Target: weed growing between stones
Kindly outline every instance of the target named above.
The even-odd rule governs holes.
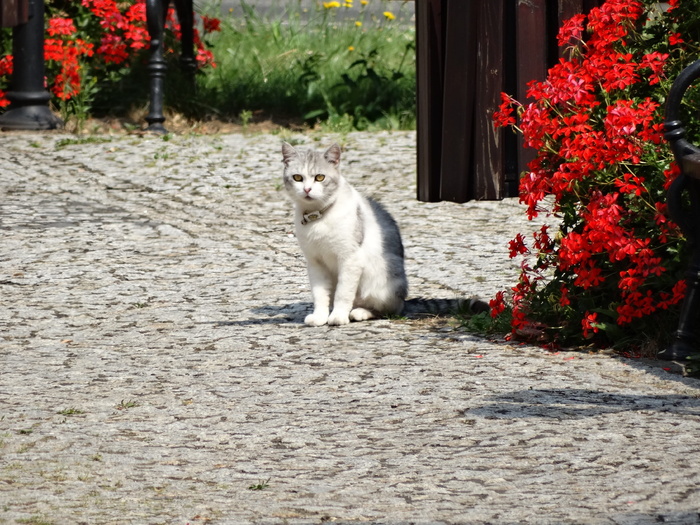
[[[118,410],[126,410],[132,408],[138,407],[138,403],[135,401],[131,400],[127,401],[123,400],[118,404],[114,407]]]
[[[267,478],[267,480],[262,481],[262,480],[257,483],[258,484],[253,484],[248,487],[249,490],[256,491],[261,491],[266,489],[270,487],[269,482],[271,478]]]

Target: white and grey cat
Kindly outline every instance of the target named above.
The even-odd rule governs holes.
[[[398,226],[389,213],[378,203],[362,195],[346,181],[339,171],[341,147],[334,143],[323,153],[312,150],[298,150],[286,142],[282,146],[284,167],[283,184],[295,205],[295,221],[296,235],[306,258],[314,305],[314,312],[305,317],[305,324],[313,326],[346,324],[352,321],[361,321],[381,316],[401,313],[408,288],[404,267],[404,251]]]

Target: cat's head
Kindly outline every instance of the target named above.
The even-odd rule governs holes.
[[[296,203],[309,210],[320,209],[332,202],[341,180],[339,169],[341,149],[337,144],[333,144],[323,153],[312,150],[298,150],[286,142],[282,143],[282,149],[284,168],[283,180],[286,191]]]

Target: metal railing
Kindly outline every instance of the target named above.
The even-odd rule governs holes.
[[[700,78],[700,59],[686,68],[675,81],[670,91],[666,106],[665,137],[669,142],[681,172],[668,190],[667,201],[671,217],[679,226],[689,241],[692,255],[686,275],[686,293],[682,306],[678,326],[671,344],[658,354],[660,358],[668,360],[683,360],[695,354],[700,354],[700,148],[686,140],[686,131],[681,120],[681,108],[684,95],[694,82]]]
[[[45,69],[44,60],[44,0],[3,0],[0,6],[0,18],[3,26],[13,27],[13,44],[14,68],[7,97],[11,104],[0,117],[0,130],[36,130],[55,129],[63,126],[63,122],[51,112],[49,105],[50,95],[44,86]],[[149,132],[165,133],[163,107],[165,77],[167,68],[164,56],[163,40],[166,16],[171,0],[146,0],[147,14],[147,27],[151,41],[148,69],[150,77],[150,110],[146,118]],[[193,75],[197,65],[194,51],[193,0],[173,0],[181,28],[181,53],[180,62],[184,70]]]

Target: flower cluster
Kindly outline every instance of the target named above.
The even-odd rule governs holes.
[[[340,8],[341,7],[341,3],[337,1],[331,1],[327,2],[323,2],[322,6],[326,9]],[[343,0],[342,7],[349,8],[353,8],[353,0]],[[360,3],[363,7],[364,6],[368,5],[369,1],[367,0],[361,0]]]
[[[547,225],[536,229],[530,245],[521,233],[510,244],[510,256],[523,256],[521,276],[509,300],[502,292],[491,303],[493,316],[500,315],[509,305],[512,310],[512,328],[514,336],[555,343],[617,345],[643,344],[672,331],[676,316],[668,314],[683,299],[685,284],[682,277],[684,238],[667,214],[665,191],[678,172],[662,135],[663,103],[673,80],[697,50],[689,35],[698,34],[697,0],[688,0],[681,11],[678,0],[669,2],[664,11],[657,2],[634,0],[609,0],[586,15],[577,15],[565,22],[557,35],[563,58],[549,70],[546,81],[531,81],[524,104],[502,93],[502,104],[494,116],[495,125],[511,127],[522,133],[525,145],[538,151],[520,180],[520,198],[531,221],[544,212],[558,218],[559,231],[552,236]]]
[[[80,93],[81,85],[81,69],[80,60],[84,57],[92,57],[94,53],[94,45],[81,38],[76,38],[76,27],[71,19],[58,17],[49,18],[47,33],[44,46],[44,52],[45,60],[55,63],[58,70],[55,74],[51,90],[56,97],[62,100],[66,100]]]
[[[67,100],[79,95],[86,77],[91,76],[99,81],[109,77],[113,82],[115,71],[123,76],[142,51],[148,48],[150,39],[147,30],[145,0],[137,0],[130,2],[118,2],[114,0],[83,0],[72,2],[53,0],[47,6],[45,45],[45,54],[48,85],[52,93],[60,100]],[[12,71],[12,57],[7,45],[0,52],[5,54],[0,59],[0,108],[9,105],[3,89],[7,84]],[[195,28],[195,42],[199,66],[215,66],[212,53],[205,47],[198,28]],[[167,50],[168,54],[173,52],[174,39],[179,37],[180,28],[175,19],[174,10],[170,8],[167,15],[167,29],[174,37]],[[219,30],[219,20],[202,16],[202,28],[205,33]]]
[[[340,8],[341,6],[344,8],[354,8],[353,0],[343,0],[342,4],[338,1],[333,1],[323,2],[322,5],[325,10],[331,10]],[[396,19],[396,15],[390,11],[383,11],[383,15],[387,21],[391,21]],[[360,0],[360,16],[365,14],[364,8],[369,4],[369,0]],[[360,19],[355,22],[356,27],[362,27],[363,23]]]

